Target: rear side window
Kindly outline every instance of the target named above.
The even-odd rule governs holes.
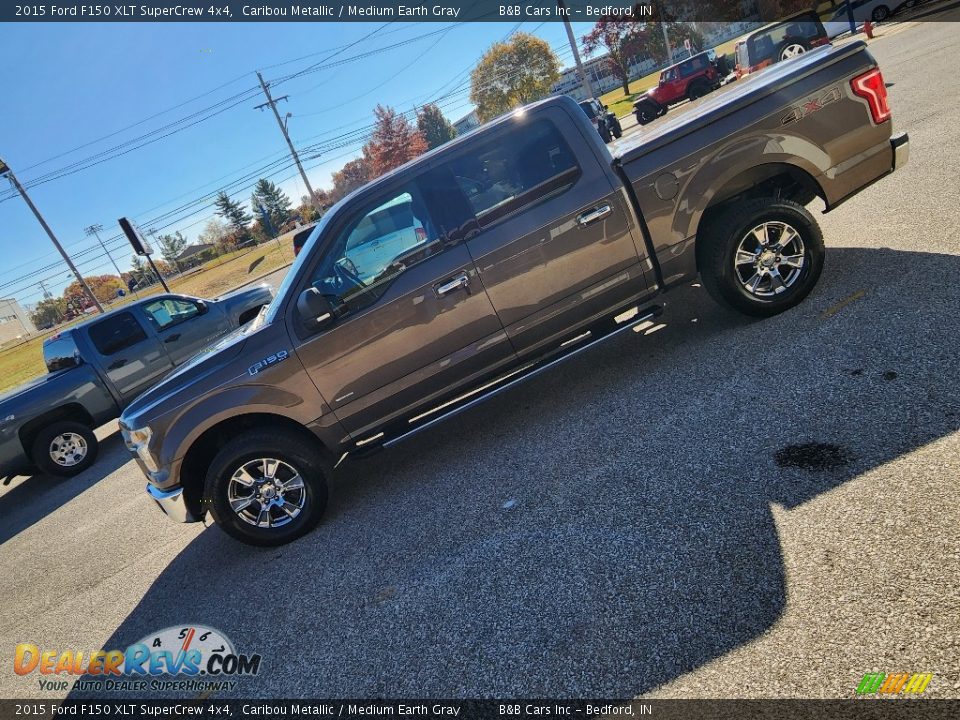
[[[71,332],[65,332],[51,337],[43,343],[43,355],[48,372],[52,373],[64,369],[76,366],[79,360],[79,351]]]
[[[555,126],[547,120],[537,120],[525,129],[496,137],[478,146],[471,152],[448,163],[446,167],[452,174],[457,184],[468,200],[480,227],[486,227],[524,207],[569,188],[580,174],[580,169],[569,147]]]
[[[130,312],[123,312],[91,325],[89,331],[90,338],[96,349],[104,356],[112,355],[137,344],[147,338],[146,333]]]

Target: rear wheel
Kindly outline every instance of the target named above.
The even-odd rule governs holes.
[[[622,135],[622,127],[618,119],[614,119],[612,126],[612,133],[615,138],[620,138]]]
[[[887,19],[890,15],[890,9],[882,5],[875,8],[874,9],[871,14],[871,17],[874,22],[882,22]]]
[[[642,125],[647,124],[658,117],[661,114],[659,106],[655,106],[652,102],[646,101],[635,107],[635,113],[638,123]]]
[[[760,198],[737,205],[708,220],[697,244],[698,264],[704,286],[715,300],[745,314],[766,317],[780,313],[800,303],[815,286],[822,271],[825,253],[821,232],[814,218],[804,207],[792,201],[773,198]]]
[[[605,143],[609,143],[612,139],[611,133],[610,129],[605,124],[601,124],[599,128],[599,133],[601,138]]]
[[[59,477],[72,477],[91,466],[95,460],[98,450],[98,441],[92,429],[86,425],[75,421],[64,420],[55,422],[40,431],[35,438],[32,445],[32,461],[44,473]]]
[[[709,88],[704,83],[697,83],[688,88],[688,100],[693,101],[705,95],[709,92]]]
[[[328,466],[323,455],[315,445],[283,431],[267,429],[245,432],[230,441],[214,457],[207,474],[203,500],[217,524],[228,534],[246,544],[258,546],[274,546],[288,543],[305,534],[317,525],[325,510],[328,496],[327,481]]]

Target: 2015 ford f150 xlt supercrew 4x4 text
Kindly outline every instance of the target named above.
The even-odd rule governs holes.
[[[286,276],[276,298],[253,324],[185,365],[129,406],[120,419],[124,438],[148,478],[147,490],[168,515],[180,521],[198,521],[209,513],[228,534],[253,545],[286,543],[313,528],[325,510],[329,475],[344,461],[392,445],[658,313],[657,296],[698,276],[715,299],[749,315],[770,316],[797,305],[817,283],[826,254],[820,230],[805,206],[819,195],[828,210],[907,161],[907,136],[893,133],[883,79],[864,43],[813,51],[718,92],[609,151],[581,109],[568,97],[551,98],[500,118],[362,187],[324,215]]]

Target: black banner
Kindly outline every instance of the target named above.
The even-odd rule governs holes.
[[[386,22],[558,22],[568,18],[571,22],[595,22],[604,17],[638,22],[677,21],[708,21],[721,22],[778,20],[810,9],[817,4],[810,0],[655,0],[639,3],[634,0],[565,0],[432,0],[426,3],[415,0],[363,0],[353,1],[325,0],[156,0],[145,2],[80,2],[74,0],[9,3],[0,4],[0,21],[11,22]],[[910,9],[912,15],[927,17],[935,6],[949,4],[949,0],[915,0]],[[843,0],[836,0],[837,8]]]
[[[426,699],[392,700],[209,700],[68,701],[0,700],[0,720],[19,718],[271,718],[321,718],[368,719],[372,717],[473,720],[524,718],[656,718],[660,720],[834,720],[936,720],[960,717],[960,700],[881,699],[833,700],[574,700],[448,700]]]

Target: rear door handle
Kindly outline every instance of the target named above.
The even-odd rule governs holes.
[[[469,284],[469,278],[466,272],[463,272],[438,285],[433,287],[438,297],[442,297],[457,290],[467,288]]]
[[[176,333],[167,337],[164,341],[164,343],[169,343],[174,342],[180,339],[181,335],[180,333]]]
[[[603,204],[584,212],[577,216],[577,222],[581,227],[585,227],[590,224],[607,216],[612,212],[611,206],[608,204]]]

